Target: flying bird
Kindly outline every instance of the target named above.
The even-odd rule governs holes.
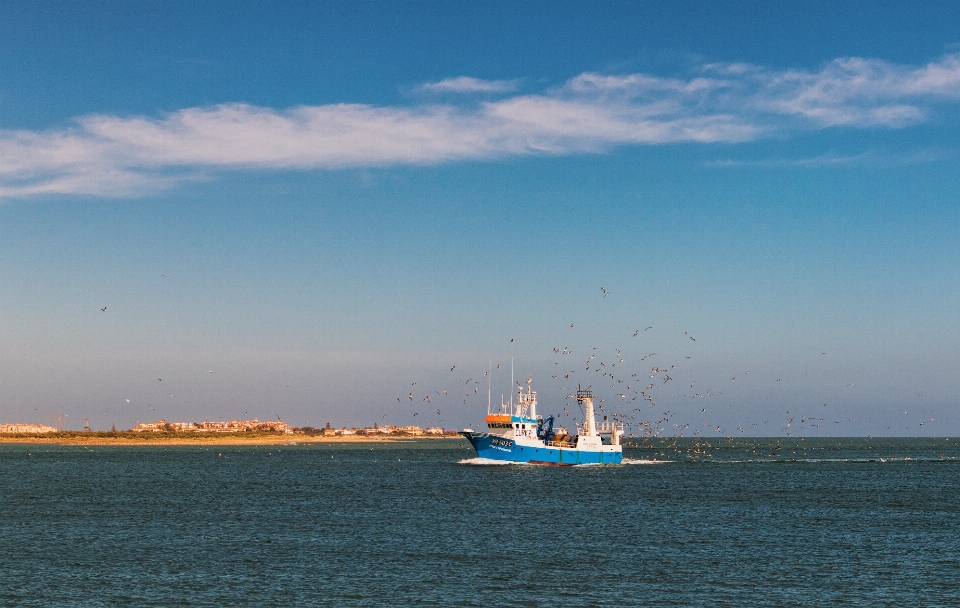
[[[101,308],[102,311],[105,312],[107,308],[105,307]]]
[[[604,287],[602,285],[600,288],[604,295],[603,297],[606,297],[607,293],[608,293]]]

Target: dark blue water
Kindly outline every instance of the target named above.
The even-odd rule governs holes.
[[[960,446],[941,440],[812,440],[788,443],[765,440],[668,445],[626,451],[629,459],[661,463],[602,467],[473,466],[457,463],[473,455],[465,442],[428,441],[402,444],[247,447],[75,447],[40,445],[0,445],[0,606],[369,606],[422,604],[444,606],[959,606],[960,596]]]

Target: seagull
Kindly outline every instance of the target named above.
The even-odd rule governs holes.
[[[104,312],[108,309],[105,307],[101,308],[102,311]]]
[[[167,274],[161,274],[161,277],[168,277],[169,273],[165,273]]]
[[[636,337],[639,333],[640,330],[639,329],[635,331],[632,337]]]
[[[606,289],[602,286],[600,288],[604,295],[603,297],[606,297],[607,293]]]
[[[409,393],[408,398],[409,398],[411,402],[413,398],[412,393]]]
[[[451,366],[450,371],[453,371],[455,369],[455,365],[453,366]]]

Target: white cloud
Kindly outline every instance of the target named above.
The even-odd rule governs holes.
[[[417,88],[422,91],[437,93],[497,93],[508,92],[516,90],[520,84],[518,80],[485,80],[464,76],[445,79],[438,82],[422,84]]]
[[[937,101],[960,99],[960,55],[947,55],[938,62],[918,68],[897,65],[873,59],[847,58],[834,60],[818,72],[785,71],[780,73],[758,72],[753,76],[759,85],[755,101],[759,110],[805,117],[820,126],[834,126],[838,125],[898,127],[921,122],[925,119],[932,104]]]
[[[827,154],[803,158],[768,158],[749,160],[736,160],[732,159],[706,162],[707,166],[726,168],[744,167],[809,168],[867,165],[873,166],[897,167],[942,161],[948,159],[957,159],[958,151],[934,147],[901,152],[878,149],[865,151],[858,154],[846,155]]]
[[[715,143],[748,141],[787,131],[843,126],[858,128],[896,128],[925,121],[938,104],[960,101],[960,57],[958,53],[921,67],[902,66],[871,59],[836,59],[817,71],[774,71],[744,64],[709,64],[691,78],[667,78],[643,74],[609,75],[585,73],[547,91],[459,105],[451,103],[387,107],[353,104],[305,106],[282,110],[239,104],[184,109],[159,118],[95,115],[78,118],[74,127],[65,130],[0,132],[0,198],[60,193],[127,196],[213,175],[217,170],[266,169],[328,169],[438,163],[521,155],[595,153],[617,146],[692,142]],[[508,91],[513,81],[486,81],[462,77],[425,85],[431,91]]]

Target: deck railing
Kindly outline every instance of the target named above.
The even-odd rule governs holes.
[[[596,429],[598,433],[607,434],[612,434],[615,428],[622,434],[625,428],[623,423],[614,421],[603,421],[596,424]]]

